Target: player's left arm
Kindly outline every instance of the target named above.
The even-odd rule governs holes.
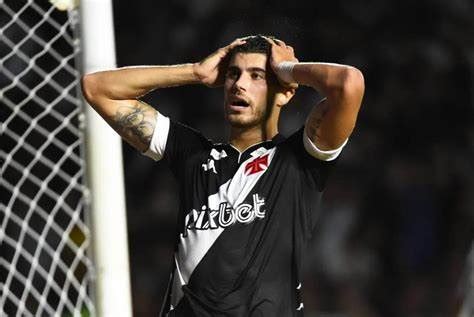
[[[336,64],[314,63],[299,63],[294,66],[293,71],[293,78],[300,84],[307,85],[312,87],[325,96],[323,100],[311,110],[306,122],[306,133],[313,143],[321,150],[331,150],[340,147],[348,138],[354,129],[364,93],[364,79],[362,73],[356,68],[349,66]]]
[[[325,63],[297,63],[283,71],[289,74],[297,84],[310,86],[326,97],[311,110],[306,122],[306,132],[311,141],[321,150],[325,151],[339,148],[348,138],[354,129],[358,113],[361,105],[365,87],[362,73],[355,67],[344,65]],[[281,41],[272,41],[272,54],[270,63],[283,85],[288,85],[288,76],[281,78],[281,70],[278,65],[282,62],[287,61],[296,62],[293,49]]]

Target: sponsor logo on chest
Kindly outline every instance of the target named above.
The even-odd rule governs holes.
[[[185,229],[183,235],[186,238],[188,230],[208,230],[220,228],[225,228],[239,222],[243,224],[249,223],[259,218],[261,219],[265,217],[266,210],[265,209],[265,199],[257,194],[252,195],[253,204],[243,203],[238,205],[233,208],[228,202],[223,202],[218,205],[218,209],[214,210],[211,209],[206,206],[203,206],[200,211],[194,209],[185,216]]]

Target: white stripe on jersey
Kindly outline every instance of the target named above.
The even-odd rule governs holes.
[[[186,236],[180,235],[180,241],[178,247],[178,252],[176,255],[174,278],[171,296],[171,306],[176,307],[183,294],[180,286],[187,284],[192,273],[202,259],[220,235],[225,229],[221,227],[205,230],[193,230],[183,229],[188,231]],[[241,164],[238,170],[230,180],[220,186],[218,192],[208,197],[207,207],[212,210],[218,210],[220,203],[227,202],[235,209],[244,201],[260,178],[266,171],[270,165],[276,151],[275,147],[268,149],[262,147],[257,149],[259,156],[268,155],[268,163],[267,168],[257,173],[247,175],[246,170],[246,165],[256,159],[252,156]]]

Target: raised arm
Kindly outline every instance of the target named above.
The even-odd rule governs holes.
[[[322,93],[326,98],[311,110],[306,122],[306,131],[310,139],[322,150],[329,150],[337,148],[348,138],[354,129],[357,117],[362,101],[364,90],[364,80],[361,72],[356,68],[344,65],[317,63],[303,63],[295,65],[293,71],[293,75],[296,81],[301,84],[310,86]]]
[[[149,146],[155,127],[157,112],[153,107],[137,99],[138,98],[155,89],[179,85],[189,84],[197,82],[193,73],[193,68],[192,64],[172,66],[152,66],[130,67],[88,74],[82,78],[82,87],[84,96],[88,102],[122,138],[141,152],[145,151]]]
[[[357,69],[351,66],[325,63],[296,63],[293,67],[290,63],[290,69],[283,70],[283,72],[291,72],[290,76],[298,84],[309,86],[313,88],[325,96],[325,99],[313,108],[308,117],[306,123],[306,133],[313,143],[321,150],[330,150],[338,148],[350,135],[354,129],[357,117],[361,104],[364,92],[364,79],[362,73]],[[278,65],[282,62],[287,61],[295,61],[293,50],[291,47],[280,41],[272,41],[272,52],[271,65],[276,70],[277,76],[281,70]]]
[[[229,50],[236,46],[245,43],[241,40],[236,40],[228,46],[221,48],[203,60],[197,63],[171,66],[150,66],[128,67],[88,74],[82,78],[82,87],[84,96],[88,102],[122,138],[141,152],[146,151],[149,146],[155,127],[157,112],[154,108],[137,99],[153,90],[162,88],[192,84],[204,84],[211,87],[222,85],[222,63]]]

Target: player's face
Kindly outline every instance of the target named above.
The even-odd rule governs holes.
[[[225,117],[232,126],[243,127],[252,127],[261,124],[267,119],[272,106],[270,103],[273,99],[269,92],[270,85],[268,79],[270,75],[267,71],[267,55],[259,53],[236,53],[230,60],[224,83],[224,95]]]

